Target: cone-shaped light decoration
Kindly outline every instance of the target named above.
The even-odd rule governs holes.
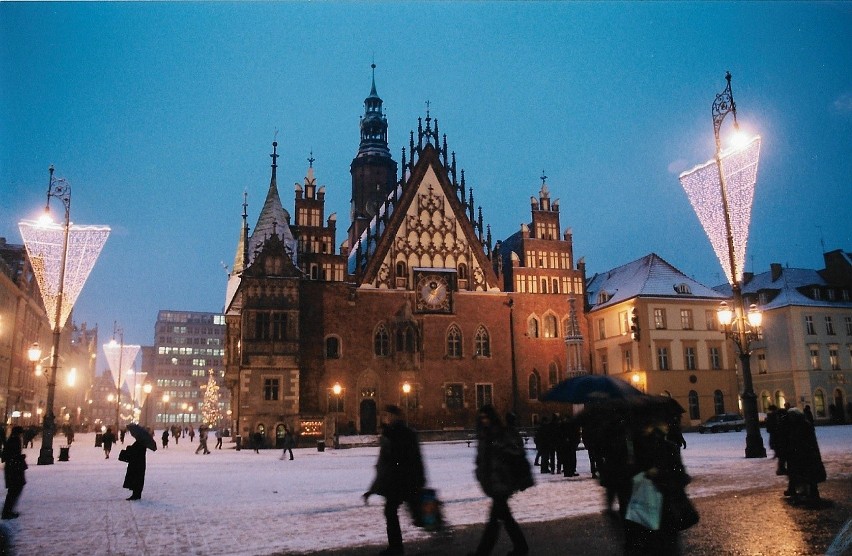
[[[42,297],[47,313],[53,321],[59,299],[60,284],[63,272],[62,266],[65,225],[49,222],[21,221],[19,227]],[[69,224],[67,254],[62,289],[61,312],[59,316],[59,322],[51,322],[58,329],[62,329],[110,233],[109,226],[85,226]]]
[[[734,284],[742,279],[757,172],[761,140],[757,135],[742,147],[729,149],[720,153],[721,169],[725,176],[726,188],[724,195],[727,200],[730,219],[736,277],[731,268],[725,221],[725,215],[719,170],[715,159],[681,174],[679,179],[698,217],[725,272],[729,283]]]
[[[134,362],[142,346],[136,345],[121,344],[113,340],[108,343],[103,345],[103,351],[112,375],[114,385],[118,388],[120,380],[125,381],[127,370],[133,367]]]

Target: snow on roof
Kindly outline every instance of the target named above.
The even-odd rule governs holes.
[[[596,274],[587,283],[588,301],[593,310],[616,304],[635,297],[679,297],[725,299],[725,295],[687,276],[654,252],[639,259],[603,273]],[[602,303],[600,293],[605,293]]]
[[[742,291],[744,295],[757,297],[761,293],[769,293],[768,302],[760,305],[761,310],[768,310],[791,306],[832,307],[852,307],[852,302],[848,301],[823,299],[814,299],[802,293],[799,288],[820,287],[826,287],[830,286],[817,270],[796,268],[781,268],[780,274],[773,281],[773,272],[769,271],[755,275],[743,286]],[[731,296],[731,287],[729,283],[714,287],[714,290],[727,296]]]
[[[249,261],[245,261],[248,267],[254,260],[257,252],[265,241],[274,234],[279,236],[284,244],[289,248],[294,256],[296,252],[296,242],[289,227],[290,216],[282,205],[274,178],[270,185],[264,205],[261,211],[256,225],[250,237],[248,253]]]

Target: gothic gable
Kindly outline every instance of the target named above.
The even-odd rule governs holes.
[[[429,145],[424,150],[402,193],[397,206],[392,214],[360,281],[361,285],[379,288],[394,288],[404,284],[411,288],[412,269],[453,269],[467,286],[461,289],[477,291],[499,290],[498,280],[467,216],[462,205],[453,193],[444,168],[439,161],[436,150]]]

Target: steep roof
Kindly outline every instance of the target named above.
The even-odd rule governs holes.
[[[639,259],[608,271],[595,275],[587,281],[587,301],[590,307],[595,310],[614,305],[635,297],[661,297],[707,299],[723,299],[727,296],[687,276],[653,252]],[[599,302],[602,291],[606,293],[606,301]],[[681,291],[687,291],[691,293],[679,293],[677,287]]]

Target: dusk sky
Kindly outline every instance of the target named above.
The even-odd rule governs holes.
[[[109,224],[113,231],[74,309],[74,321],[99,325],[101,344],[109,340],[115,320],[124,328],[124,342],[152,345],[158,309],[222,311],[227,270],[233,261],[241,225],[243,190],[248,192],[249,226],[254,226],[269,184],[271,142],[279,142],[278,182],[284,207],[293,215],[293,182],[302,182],[312,150],[318,183],[327,186],[326,214],[338,214],[338,247],[349,225],[350,165],[359,145],[359,123],[375,60],[377,89],[387,111],[390,150],[397,161],[428,101],[496,240],[506,238],[530,220],[529,197],[538,193],[543,170],[553,198],[561,198],[561,226],[573,229],[575,258],[585,257],[589,277],[653,252],[710,287],[725,282],[724,274],[678,180],[679,173],[712,158],[714,147],[711,104],[731,71],[740,127],[763,136],[746,270],[763,273],[773,261],[793,267],[823,268],[822,250],[852,249],[852,3],[811,2],[463,3],[330,2],[246,3],[0,3],[0,237],[21,244],[18,221],[35,217],[43,208],[51,163],[72,187],[71,220],[77,224]],[[722,128],[723,136],[733,129],[730,115]]]

